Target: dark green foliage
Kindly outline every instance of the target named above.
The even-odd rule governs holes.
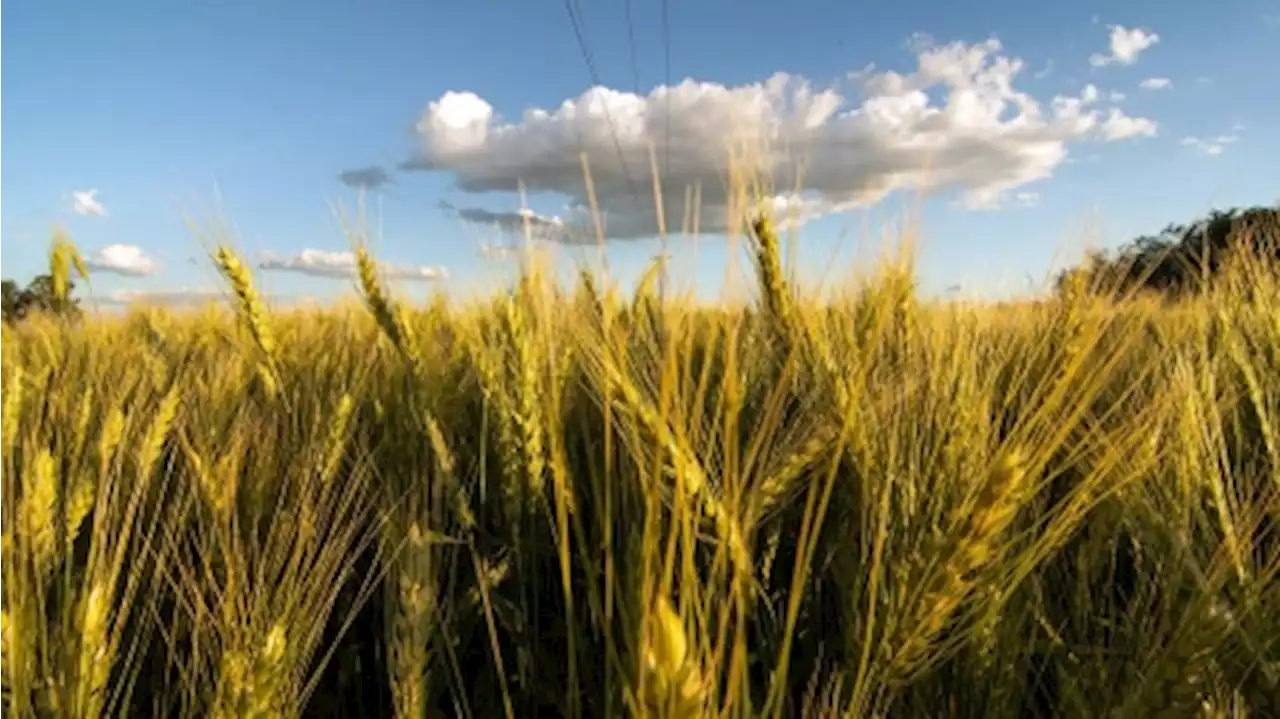
[[[1142,236],[1112,253],[1100,251],[1091,253],[1080,266],[1064,271],[1057,279],[1058,291],[1064,290],[1072,277],[1082,275],[1087,285],[1114,291],[1122,295],[1137,290],[1150,290],[1173,298],[1197,292],[1206,281],[1219,274],[1232,253],[1248,246],[1264,259],[1280,265],[1280,207],[1255,206],[1247,209],[1215,210],[1202,219],[1186,225],[1169,224],[1159,234]]]
[[[26,288],[20,288],[15,280],[3,279],[3,321],[10,324],[16,323],[34,312],[48,312],[74,316],[80,313],[79,300],[70,297],[74,290],[74,283],[68,281],[68,300],[59,300],[54,292],[52,277],[45,273],[34,278]]]

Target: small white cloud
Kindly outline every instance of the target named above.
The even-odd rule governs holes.
[[[143,304],[152,305],[198,305],[224,300],[226,293],[216,290],[181,287],[172,289],[150,290],[138,290],[122,289],[111,292],[103,301],[105,304],[118,305]]]
[[[1104,140],[1113,141],[1156,136],[1158,127],[1155,122],[1145,118],[1130,117],[1117,108],[1111,108],[1106,119],[1101,125],[1101,134]]]
[[[1101,155],[1094,153],[1090,153],[1079,156],[1068,158],[1065,163],[1074,165],[1096,163],[1101,161]]]
[[[1038,192],[1030,191],[1019,191],[1014,194],[1014,200],[1017,205],[1024,207],[1033,207],[1039,204],[1041,197]]]
[[[337,252],[314,249],[305,249],[296,255],[288,256],[280,256],[273,253],[263,253],[259,263],[261,269],[269,271],[294,272],[317,277],[332,278],[351,278],[356,276],[356,256],[354,252],[347,251]],[[383,263],[380,268],[385,276],[390,279],[425,281],[445,279],[449,276],[444,267],[419,266],[400,266]]]
[[[1089,57],[1090,64],[1095,67],[1103,67],[1114,64],[1123,65],[1131,65],[1135,63],[1142,52],[1159,42],[1159,34],[1142,28],[1128,29],[1119,25],[1110,25],[1109,54],[1095,53]]]
[[[1143,80],[1139,83],[1139,87],[1145,90],[1160,90],[1172,88],[1172,82],[1169,78],[1161,77],[1151,77]]]
[[[937,45],[935,38],[929,33],[920,31],[916,31],[905,41],[904,47],[912,53],[919,53],[924,52]]]
[[[72,191],[73,209],[74,212],[81,215],[96,216],[107,216],[107,211],[104,205],[96,199],[97,189],[88,189],[90,190],[76,191]]]
[[[480,254],[483,259],[491,261],[501,261],[509,259],[516,254],[517,248],[510,245],[485,243],[479,245]]]
[[[596,244],[596,235],[586,230],[591,221],[584,212],[570,210],[571,218],[567,219],[558,215],[542,215],[525,208],[514,211],[495,211],[474,207],[459,208],[444,200],[438,205],[445,211],[454,214],[466,224],[493,230],[501,236],[522,240],[527,239],[535,241],[558,242],[564,244]]]
[[[1049,58],[1043,68],[1035,72],[1033,76],[1036,79],[1043,79],[1049,77],[1053,72],[1055,68],[1055,61]]]
[[[1227,146],[1238,141],[1238,136],[1229,134],[1206,138],[1191,136],[1185,137],[1180,140],[1180,144],[1200,154],[1211,157],[1223,154]]]
[[[1212,76],[1204,75],[1196,76],[1194,82],[1198,85],[1208,85],[1213,84],[1215,80]]]
[[[113,244],[102,248],[85,259],[86,267],[92,271],[99,271],[134,277],[153,275],[158,268],[157,263],[137,245]]]
[[[964,196],[951,203],[951,207],[972,211],[984,211],[988,212],[1002,210],[1012,206],[1028,208],[1037,206],[1041,197],[1038,192],[1023,190],[1014,192],[1003,192],[979,198]]]
[[[1109,92],[1108,98],[1110,102],[1115,103],[1119,103],[1125,101],[1126,96],[1122,91],[1113,90]]]

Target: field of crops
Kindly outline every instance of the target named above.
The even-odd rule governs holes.
[[[1280,702],[1280,281],[1244,259],[1200,295],[1171,305],[1147,297],[1120,303],[1076,286],[1052,301],[996,306],[919,300],[907,265],[890,261],[835,302],[817,303],[785,278],[773,234],[756,227],[757,297],[749,306],[710,308],[656,290],[656,271],[625,297],[592,275],[560,288],[532,263],[515,289],[480,303],[406,307],[360,251],[364,308],[271,312],[260,301],[250,273],[229,248],[214,257],[230,288],[225,308],[184,314],[137,310],[123,317],[31,318],[3,333],[3,673],[6,716],[422,716],[1277,717]]]

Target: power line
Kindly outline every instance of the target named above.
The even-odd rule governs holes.
[[[633,79],[633,91],[638,95],[640,91],[640,87],[637,56],[633,21],[632,14],[632,4],[631,0],[625,0],[625,15],[628,33],[628,42],[631,68]]]
[[[668,0],[661,0],[661,19],[664,50],[664,133],[662,178],[670,178],[670,127],[671,123],[670,100],[672,91],[671,80],[671,54],[669,12]],[[664,261],[661,279],[661,297],[664,305],[667,291],[669,255],[667,246],[666,231],[663,235],[663,247]],[[665,203],[665,199],[660,197],[658,201]]]
[[[580,21],[581,10],[575,11],[576,0],[564,0],[564,5],[572,26],[575,36],[589,73],[593,86],[602,86],[594,61],[593,57],[585,37],[585,32]],[[616,125],[613,120],[607,103],[601,103],[610,132],[613,145],[623,171],[624,178],[633,202],[637,209],[640,205],[637,192],[617,133]],[[579,134],[579,142],[581,147],[581,138]]]
[[[662,31],[664,47],[664,81],[666,89],[665,97],[664,128],[664,176],[669,176],[670,146],[670,98],[672,89],[670,28],[669,17],[669,5],[668,0],[661,0]]]

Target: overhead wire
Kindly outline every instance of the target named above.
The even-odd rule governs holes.
[[[671,123],[670,100],[672,92],[671,77],[671,53],[669,11],[668,0],[661,0],[661,19],[664,55],[664,122],[663,165],[662,178],[670,178],[670,127]],[[666,233],[664,231],[662,251],[664,255],[661,288],[662,299],[665,303],[668,280],[668,271],[667,266],[670,260],[668,252]]]
[[[669,176],[670,148],[670,98],[672,89],[671,62],[671,52],[669,10],[668,0],[661,0],[661,17],[664,52],[664,82],[666,90],[664,97],[665,104],[664,121],[664,176]]]
[[[585,35],[585,29],[582,24],[580,7],[575,10],[576,0],[564,0],[564,5],[572,26],[576,40],[587,68],[593,87],[603,86]],[[640,207],[639,196],[617,133],[617,128],[607,103],[602,103],[602,108],[608,125],[613,146],[621,167],[628,191],[637,212]],[[582,145],[581,137],[579,133],[579,144]]]
[[[635,40],[634,25],[632,13],[632,0],[624,0],[625,12],[625,16],[628,33],[628,40],[630,63],[633,81],[633,91],[638,95],[640,91],[640,86],[637,53]]]

